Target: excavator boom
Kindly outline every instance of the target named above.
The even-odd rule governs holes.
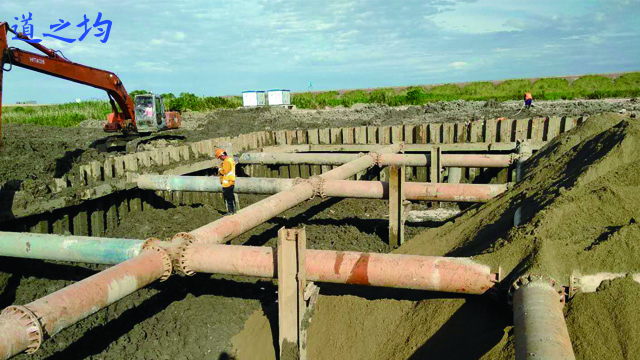
[[[108,93],[113,111],[109,116],[104,130],[108,132],[114,131],[137,132],[134,110],[134,103],[118,76],[111,72],[72,62],[57,53],[53,50],[36,43],[27,43],[43,53],[43,55],[14,48],[8,46],[7,37],[8,32],[15,34],[6,22],[0,22],[0,64],[3,68],[8,65],[9,67],[16,66],[104,90]],[[2,71],[0,71],[0,128],[1,126],[2,82]],[[27,40],[30,39],[19,32],[16,37]]]

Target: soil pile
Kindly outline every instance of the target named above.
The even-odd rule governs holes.
[[[524,181],[491,202],[469,209],[461,216],[439,228],[425,231],[407,242],[398,252],[428,255],[469,256],[496,269],[501,265],[508,282],[524,273],[545,274],[567,285],[574,270],[584,274],[607,272],[633,273],[640,270],[640,228],[636,221],[640,208],[640,156],[640,122],[627,116],[604,115],[593,117],[572,131],[555,139],[528,161]],[[372,299],[334,295],[324,290],[309,330],[310,358],[389,359],[454,358],[463,359],[510,359],[513,355],[512,319],[504,298],[497,301],[481,297],[423,299],[434,294],[424,293],[411,296],[401,292],[387,291],[386,297],[394,299]],[[596,294],[579,294],[566,307],[569,328],[577,359],[623,359],[637,357],[638,316],[640,305],[636,301],[640,286],[629,279],[619,279],[599,288]],[[513,227],[513,216],[518,206],[523,206],[521,226]],[[611,343],[602,345],[600,329],[610,330],[606,337]],[[235,342],[235,348],[252,347],[248,342]]]

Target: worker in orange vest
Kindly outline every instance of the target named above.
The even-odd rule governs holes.
[[[236,177],[235,174],[235,160],[223,150],[219,148],[215,150],[215,157],[223,162],[218,169],[218,173],[222,187],[223,196],[227,209],[227,215],[235,214],[235,205],[234,186]]]
[[[524,96],[525,108],[528,109],[532,106],[532,100],[533,100],[532,96],[530,92],[525,92]]]

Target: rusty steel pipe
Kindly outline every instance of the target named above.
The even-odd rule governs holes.
[[[507,190],[508,184],[457,184],[406,182],[405,187],[405,196],[407,200],[441,201],[470,202],[486,202]],[[218,178],[201,176],[197,177],[185,176],[151,175],[142,175],[137,179],[139,188],[144,189],[174,191],[202,191],[221,192],[222,188]],[[323,196],[336,197],[383,199],[388,198],[389,186],[387,182],[342,180],[325,180],[320,184]],[[301,180],[269,178],[237,178],[234,192],[239,193],[262,194],[271,194],[290,189],[298,182],[310,182],[314,180]]]
[[[560,360],[574,360],[575,357],[563,313],[564,302],[561,301],[561,297],[556,289],[547,281],[539,279],[520,286],[513,294],[514,329],[515,335],[515,360],[555,359]]]
[[[215,243],[224,243],[281,213],[314,196],[316,186],[309,182],[304,182],[294,186],[290,189],[278,193],[270,197],[242,209],[236,214],[222,218],[187,233],[197,241]],[[318,176],[322,179],[343,179],[354,175],[374,165],[374,156],[366,155]],[[396,152],[401,149],[401,144],[395,144],[381,149],[378,153]]]
[[[353,154],[317,153],[245,153],[240,156],[239,161],[240,164],[265,164],[269,165],[276,164],[290,165],[295,164],[324,165],[336,165],[343,164],[358,159],[361,155]],[[466,167],[489,168],[505,168],[510,166],[515,158],[511,155],[493,155],[471,154],[443,154],[440,159],[443,167]],[[378,164],[382,166],[429,166],[430,162],[430,157],[423,154],[380,154],[377,160]]]
[[[308,280],[313,281],[425,290],[459,293],[482,294],[494,286],[497,276],[490,272],[490,268],[466,258],[452,258],[428,256],[331,251],[325,250],[306,250],[306,276]],[[276,252],[270,247],[194,243],[187,247],[183,255],[186,267],[195,272],[250,276],[269,278],[276,277]]]
[[[5,311],[0,316],[0,335],[6,336],[0,340],[0,359],[6,359],[27,349],[30,342],[29,331],[34,327],[40,326],[44,333],[49,336],[53,336],[69,326],[166,275],[167,269],[167,257],[161,252],[153,250],[145,250],[139,255],[35,301],[23,306],[29,311],[35,315],[39,324],[26,325],[19,327],[20,331],[16,330],[16,316]]]

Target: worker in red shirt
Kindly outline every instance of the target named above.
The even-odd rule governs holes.
[[[223,150],[219,148],[215,150],[215,157],[223,162],[219,165],[218,173],[222,187],[223,197],[227,210],[227,215],[235,214],[235,203],[234,186],[236,177],[235,174],[235,160]]]
[[[533,102],[532,94],[529,92],[525,92],[524,97],[525,108],[528,109],[532,106],[532,100]]]

